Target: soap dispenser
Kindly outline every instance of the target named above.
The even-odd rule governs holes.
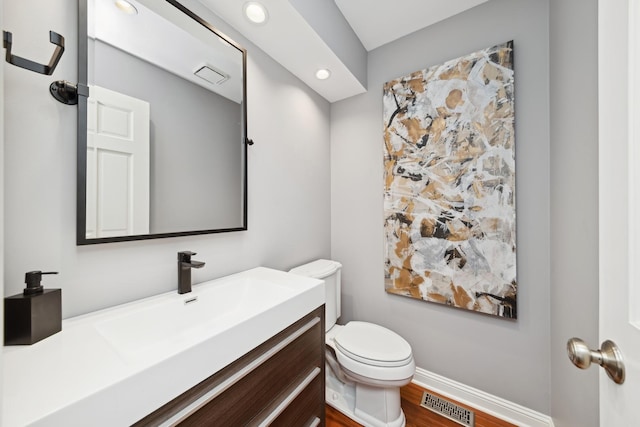
[[[61,331],[61,289],[44,289],[41,284],[42,274],[57,274],[57,272],[30,271],[25,274],[26,287],[23,293],[4,298],[4,345],[30,345]]]

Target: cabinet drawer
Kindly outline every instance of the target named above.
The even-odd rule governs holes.
[[[312,382],[284,409],[274,421],[268,425],[276,427],[309,426],[315,418],[322,420],[324,412],[324,385],[321,376],[316,376]]]

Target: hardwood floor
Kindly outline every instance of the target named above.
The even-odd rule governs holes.
[[[350,419],[329,405],[325,405],[326,418],[326,422],[325,427],[361,427],[360,424]]]
[[[407,420],[406,427],[460,427],[460,425],[428,410],[420,406],[420,403],[424,389],[412,383],[401,389],[401,396],[402,400],[401,404]],[[487,414],[481,412],[473,408],[454,401],[429,390],[429,392],[437,396],[455,403],[475,412],[475,427],[517,427],[513,424],[509,423]],[[363,427],[328,405],[326,405],[326,427]]]

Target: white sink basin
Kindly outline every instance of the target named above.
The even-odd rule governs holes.
[[[311,311],[324,304],[324,282],[266,268],[261,267],[193,286],[192,293],[180,295],[174,291],[78,317],[63,320],[61,332],[33,345],[3,347],[3,395],[0,425],[13,426],[101,426],[130,425],[239,358]]]
[[[131,361],[146,360],[159,354],[171,354],[198,343],[247,319],[271,308],[287,300],[300,291],[298,287],[281,285],[280,283],[253,277],[238,276],[230,280],[219,280],[202,285],[194,286],[192,292],[186,294],[168,293],[159,298],[149,299],[134,309],[125,310],[121,313],[96,324],[96,329],[122,356]]]

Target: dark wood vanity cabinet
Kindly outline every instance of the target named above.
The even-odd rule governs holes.
[[[135,426],[155,426],[163,424],[185,426],[281,426],[285,427],[324,426],[325,375],[324,350],[324,305],[301,319],[250,352],[138,422]]]

